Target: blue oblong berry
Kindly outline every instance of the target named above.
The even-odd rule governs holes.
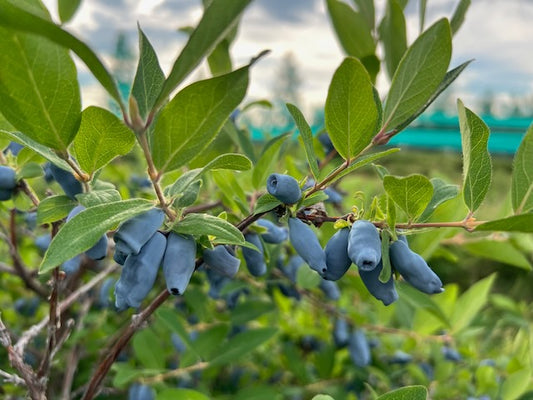
[[[208,266],[205,270],[210,287],[208,293],[209,296],[214,299],[220,299],[220,292],[225,285],[230,282],[230,278],[228,276],[221,273],[217,270]],[[219,247],[224,247],[222,246],[216,246]]]
[[[334,301],[339,300],[341,295],[340,290],[336,282],[322,279],[321,280],[319,284],[319,287],[326,296],[329,299]]]
[[[76,273],[79,269],[81,265],[81,255],[76,255],[76,256],[64,262],[61,266],[61,270],[65,272],[68,276],[69,275]]]
[[[128,392],[128,400],[154,400],[155,396],[154,392],[152,388],[146,385],[138,384],[137,383],[130,386]]]
[[[118,228],[114,235],[114,242],[123,241],[124,248],[120,250],[127,254],[138,254],[142,247],[150,239],[163,223],[166,216],[161,208],[153,208],[128,220],[123,222]]]
[[[379,278],[383,265],[381,261],[376,268],[370,271],[359,270],[359,274],[365,286],[373,297],[381,301],[386,306],[390,305],[398,299],[398,294],[395,288],[393,273],[385,284],[379,280]]]
[[[100,260],[105,258],[107,254],[108,240],[106,235],[104,234],[95,245],[86,251],[85,253],[90,259],[95,260]]]
[[[314,270],[320,274],[322,274],[327,270],[325,253],[320,244],[317,237],[312,229],[298,218],[289,218],[289,238],[292,245],[300,257]]]
[[[371,222],[364,220],[357,220],[352,226],[350,232],[348,244],[348,255],[354,264],[356,264],[359,270],[368,271],[372,270],[376,268],[381,259],[381,242],[379,233],[376,227]]]
[[[330,137],[327,133],[323,133],[319,135],[318,134],[318,139],[324,148],[325,153],[327,154],[334,150],[334,147]]]
[[[58,183],[61,187],[67,196],[73,199],[75,198],[75,195],[83,192],[83,188],[81,182],[78,181],[71,172],[65,170],[59,167],[54,164],[50,164],[49,168],[52,176]]]
[[[275,197],[280,201],[286,204],[291,204],[295,203],[300,200],[301,196],[301,191],[298,183],[294,177],[288,175],[273,173],[268,177],[267,182],[267,190],[271,195]]]
[[[44,254],[48,248],[51,242],[51,238],[50,234],[45,234],[38,236],[35,240],[35,244],[41,254]]]
[[[213,249],[205,249],[203,253],[203,258],[206,264],[211,268],[217,271],[218,273],[228,277],[233,278],[238,271],[240,263],[240,259],[235,257],[233,251],[228,247],[222,245],[218,245]]]
[[[124,265],[125,262],[127,257],[128,256],[130,251],[128,247],[120,240],[118,240],[115,244],[115,250],[114,248],[113,258],[116,263],[120,265]]]
[[[333,337],[336,347],[341,348],[347,346],[349,342],[350,337],[349,324],[345,318],[340,317],[335,319],[333,331]]]
[[[123,310],[129,307],[138,308],[153,287],[159,267],[163,258],[166,246],[166,237],[157,231],[146,243],[141,249],[138,254],[130,254],[127,258],[122,269],[121,275],[115,286],[115,303],[118,310]]]
[[[0,189],[2,190],[9,191],[13,190],[16,186],[16,175],[15,170],[9,167],[5,166],[0,166]]]
[[[256,246],[259,250],[259,251],[245,247],[242,247],[242,251],[246,264],[248,270],[253,276],[258,277],[263,275],[267,272],[267,268],[264,257],[262,243],[260,239],[258,234],[252,233],[248,233],[244,235],[246,241]]]
[[[431,269],[423,258],[419,255],[411,250],[403,240],[399,240],[392,243],[389,248],[390,261],[393,268],[410,284],[417,289],[425,293],[430,294],[441,293],[443,290],[441,280]]]
[[[343,200],[343,199],[342,195],[333,188],[331,187],[327,187],[329,188],[324,189],[324,193],[329,197],[325,201],[330,203],[337,204],[341,204]]]
[[[195,269],[196,247],[196,243],[193,237],[189,235],[180,235],[170,231],[167,241],[166,251],[163,260],[163,270],[168,292],[174,295],[182,295],[186,289],[193,273]]]
[[[266,228],[267,232],[261,234],[262,239],[267,243],[276,244],[282,243],[283,241],[287,240],[288,236],[288,232],[285,227],[281,227],[268,220],[264,219],[259,219],[256,223],[260,226]]]
[[[366,336],[362,330],[354,330],[350,336],[348,346],[350,357],[353,363],[357,366],[361,367],[365,367],[369,365],[371,360],[370,348],[367,340]]]
[[[350,228],[343,228],[335,233],[328,241],[325,248],[326,262],[327,268],[323,275],[323,279],[335,281],[341,278],[351,266],[352,262],[348,255],[348,241],[350,233]]]
[[[12,156],[17,156],[19,153],[24,147],[23,145],[13,141],[11,141],[8,146],[4,149],[4,154],[7,154],[7,152],[10,152],[14,155]]]
[[[0,189],[0,201],[6,201],[10,199],[13,195],[14,192],[13,189]]]

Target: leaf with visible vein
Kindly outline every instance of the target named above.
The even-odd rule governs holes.
[[[490,131],[487,125],[475,114],[470,110],[464,106],[462,102],[458,99],[457,104],[462,142],[463,158],[463,196],[465,203],[471,212],[474,212],[481,204],[486,195],[491,182],[492,174],[492,167],[490,155],[488,148],[488,142]]]
[[[511,194],[513,210],[518,214],[523,212],[527,212],[533,208],[533,125],[531,125],[524,136],[513,161],[512,186]]]

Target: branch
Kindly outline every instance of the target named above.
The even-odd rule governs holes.
[[[5,371],[0,369],[0,376],[4,377],[4,382],[11,383],[18,386],[25,386],[25,381],[17,375],[15,374],[11,374]]]
[[[0,233],[0,239],[7,243],[10,255],[12,259],[15,274],[23,281],[26,287],[36,293],[42,298],[48,298],[48,291],[36,280],[33,278],[29,269],[25,264],[19,254],[16,244],[16,224],[14,218],[14,211],[12,209],[10,221],[10,232],[9,237],[3,225],[2,227],[4,233]]]
[[[28,390],[30,396],[32,400],[46,400],[45,392],[45,388],[42,382],[38,378],[31,367],[24,363],[23,358],[21,353],[18,353],[12,345],[11,338],[6,327],[0,317],[0,344],[6,348],[11,366],[19,372]]]
[[[58,307],[59,313],[63,313],[67,310],[82,296],[91,290],[110,274],[114,272],[118,267],[118,264],[113,264],[92,278],[89,282],[70,294],[66,299],[59,303]],[[14,347],[19,354],[23,354],[24,349],[27,345],[49,322],[49,314],[37,324],[31,327],[23,333],[17,342]]]
[[[106,355],[102,361],[98,364],[94,373],[91,378],[89,383],[81,400],[90,400],[95,396],[102,381],[104,379],[115,360],[134,334],[153,313],[170,295],[167,289],[164,289],[145,309],[138,314],[133,316],[132,320],[128,326],[124,329],[119,338],[111,348],[106,351]]]

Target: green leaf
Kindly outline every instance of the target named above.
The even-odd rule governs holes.
[[[62,159],[54,152],[47,147],[35,141],[29,137],[20,132],[9,132],[4,130],[0,130],[0,135],[4,135],[17,142],[31,149],[39,154],[56,165],[66,170],[70,170],[70,167],[68,163]]]
[[[422,386],[407,386],[402,388],[391,391],[377,398],[377,400],[426,400],[428,393],[426,388]]]
[[[212,2],[205,10],[201,20],[190,36],[185,46],[176,60],[168,77],[165,82],[156,102],[156,106],[162,104],[165,100],[184,79],[200,63],[202,59],[214,49],[218,42],[227,36],[227,35],[239,21],[239,17],[251,0],[218,0]]]
[[[273,166],[280,155],[280,149],[289,135],[285,134],[274,138],[265,145],[265,149],[254,167],[252,177],[252,184],[257,189],[266,185],[267,176],[272,172]]]
[[[199,193],[201,187],[203,182],[202,180],[197,180],[187,187],[181,194],[174,204],[179,208],[187,207],[193,204],[197,200]]]
[[[136,358],[139,360],[143,367],[153,369],[165,369],[165,352],[162,347],[160,337],[155,332],[148,328],[136,333],[132,341],[132,345]]]
[[[120,104],[122,109],[124,109],[120,94],[114,80],[111,75],[93,51],[84,43],[72,35],[50,21],[28,12],[17,6],[14,0],[0,0],[0,26],[4,26],[10,28],[43,36],[55,43],[70,49],[84,62],[96,78],[108,92],[114,100]]]
[[[392,78],[401,59],[407,49],[407,42],[405,18],[402,9],[396,0],[388,0],[385,15],[379,28],[380,38],[382,42],[385,55],[385,62],[388,75]]]
[[[324,202],[330,197],[322,190],[316,192],[309,196],[302,199],[301,204],[297,205],[300,207],[308,207],[319,202]]]
[[[232,69],[232,62],[230,53],[229,48],[230,50],[231,41],[226,38],[222,39],[217,45],[209,55],[207,59],[210,70],[213,76],[219,75],[230,72]]]
[[[313,397],[312,400],[335,400],[334,398],[328,395],[322,394],[318,394]]]
[[[108,231],[116,227],[121,222],[153,208],[153,203],[147,200],[141,199],[131,199],[129,200],[103,204],[94,207],[85,209],[75,216],[61,228],[53,239],[43,259],[39,269],[39,273],[45,273],[56,267],[62,263],[91,248],[100,238],[104,234]]]
[[[369,27],[372,29],[375,27],[375,13],[374,0],[353,0],[357,6],[358,11],[363,15]]]
[[[267,193],[258,198],[258,199],[255,204],[254,209],[254,214],[258,214],[269,211],[277,207],[283,203],[278,200],[278,199],[268,193]]]
[[[37,142],[56,150],[65,151],[76,134],[79,125],[81,108],[80,89],[78,84],[76,67],[67,50],[49,41],[37,36],[0,27],[0,63],[2,70],[0,77],[0,108],[5,118],[16,128]],[[2,2],[0,2],[0,14],[2,13]],[[0,24],[3,16],[0,15]]]
[[[230,328],[228,324],[223,323],[210,327],[210,328],[199,333],[197,337],[194,341],[195,346],[197,351],[204,360],[209,360],[217,356],[219,350],[226,338],[228,334]]]
[[[244,356],[272,338],[277,332],[277,328],[261,328],[257,329],[251,329],[233,336],[226,344],[221,347],[219,355],[210,361],[210,366],[218,366],[237,361]]]
[[[530,368],[524,368],[510,374],[505,380],[502,385],[501,390],[501,400],[513,400],[517,399],[528,389],[531,378],[531,372]]]
[[[345,170],[330,181],[330,184],[361,167],[372,163],[377,160],[381,158],[400,151],[400,148],[392,148],[384,151],[368,154],[360,157],[356,159]]]
[[[382,130],[390,130],[400,125],[423,106],[437,89],[445,76],[451,57],[451,33],[449,24],[446,19],[441,19],[434,24],[418,37],[405,53],[400,62],[393,77],[384,110],[384,122]]]
[[[372,36],[370,27],[362,14],[356,11],[347,4],[338,0],[327,0],[327,4],[330,17],[338,39],[346,54],[360,59],[366,56],[374,54],[376,45]]]
[[[465,18],[465,15],[471,3],[471,0],[460,0],[454,12],[450,22],[452,34],[455,34],[459,29],[463,23]]]
[[[241,325],[256,319],[262,315],[271,312],[275,310],[273,303],[269,301],[253,300],[246,300],[248,301],[239,303],[232,311],[230,316],[232,324],[237,325]]]
[[[136,99],[141,118],[145,119],[148,114],[155,104],[157,98],[160,93],[164,83],[165,77],[159,63],[158,58],[150,42],[138,24],[139,44],[139,60],[131,92],[132,96]]]
[[[179,92],[161,111],[156,121],[152,134],[151,150],[155,164],[161,173],[178,168],[185,165],[196,157],[214,138],[230,114],[242,100],[246,92],[248,81],[248,65],[229,74],[193,83]]]
[[[51,223],[62,219],[67,216],[71,209],[77,205],[77,202],[73,200],[67,196],[63,195],[57,195],[44,198],[39,204],[37,211],[37,224],[41,225],[42,224]]]
[[[454,198],[458,196],[459,190],[457,185],[448,184],[444,181],[439,178],[432,178],[430,181],[433,187],[433,195],[429,203],[418,220],[421,222],[426,221],[430,217],[437,207],[445,202]]]
[[[474,318],[476,317],[487,302],[492,285],[496,277],[496,273],[491,275],[477,282],[469,288],[466,292],[462,294],[456,302],[453,312],[451,315],[450,320],[453,332],[458,332],[467,327]]]
[[[17,180],[35,178],[40,176],[43,175],[43,170],[40,164],[39,164],[35,162],[27,162],[20,168],[21,169],[17,172],[16,177]]]
[[[488,126],[475,114],[470,110],[464,106],[462,102],[458,99],[457,104],[462,142],[463,158],[463,197],[466,205],[472,213],[480,206],[488,191],[491,182],[492,172],[492,168],[490,154],[488,150],[488,141],[490,132]]]
[[[297,271],[296,282],[298,287],[305,289],[312,289],[318,287],[322,278],[314,271],[309,268],[299,268]]]
[[[319,173],[317,162],[317,157],[314,150],[313,143],[313,138],[311,129],[304,116],[302,113],[295,105],[287,103],[286,106],[288,110],[292,116],[297,126],[303,141],[307,158],[308,164],[313,175],[315,179],[318,179]]]
[[[245,241],[241,231],[233,225],[225,220],[217,217],[206,214],[199,214],[193,213],[187,215],[173,226],[172,230],[179,233],[194,235],[208,235],[215,236],[214,244],[235,244],[244,245]]]
[[[84,206],[87,208],[93,207],[102,204],[114,202],[118,202],[121,200],[121,196],[119,192],[115,189],[106,189],[104,190],[93,190],[89,192],[76,195],[77,200]]]
[[[383,185],[386,192],[394,201],[407,215],[410,221],[414,221],[424,210],[431,201],[433,193],[433,187],[430,181],[424,175],[414,174],[406,177],[397,177],[388,175],[383,178]]]
[[[528,129],[521,142],[513,161],[512,186],[511,191],[511,195],[513,210],[518,214],[523,212],[527,212],[533,208],[533,124]]]
[[[135,137],[132,131],[124,125],[124,123],[111,112],[102,108],[94,106],[91,106],[83,110],[81,122],[78,133],[73,144],[77,160],[82,169],[92,175],[96,171],[104,166],[117,156],[127,154],[133,147],[135,143]]]
[[[178,399],[189,400],[209,400],[209,397],[200,392],[191,389],[175,388],[166,388],[157,394],[156,400],[174,400]]]
[[[514,266],[528,270],[532,270],[532,265],[522,251],[518,249],[509,241],[482,239],[483,240],[469,241],[463,244],[462,247],[472,254],[482,258],[490,259],[502,263]]]
[[[247,157],[243,155],[235,153],[227,153],[217,157],[211,161],[203,168],[202,172],[206,172],[210,170],[224,170],[243,171],[248,170],[252,168],[252,164],[251,160]]]
[[[81,3],[81,0],[58,0],[58,11],[61,22],[64,23],[70,21],[78,9]]]
[[[476,227],[475,231],[501,231],[516,232],[520,232],[533,233],[533,214],[525,214],[517,215],[501,219],[490,221],[482,224]]]
[[[444,324],[445,326],[450,327],[450,322],[448,318],[437,302],[436,302],[428,295],[419,291],[406,283],[398,284],[396,286],[399,293],[400,299],[402,299],[411,305],[415,310],[418,309],[424,310],[428,312]]]
[[[457,67],[447,72],[444,78],[441,82],[438,87],[422,107],[408,118],[402,123],[395,128],[395,132],[398,133],[406,127],[427,109],[446,88],[452,83],[473,60],[470,60],[463,63]]]
[[[382,266],[383,264],[382,270],[379,276],[379,281],[383,283],[388,282],[390,278],[392,273],[392,269],[389,256],[390,236],[389,232],[385,229],[383,229],[381,235],[381,242]],[[387,196],[388,202],[393,203],[390,199],[391,198]]]
[[[368,74],[361,62],[354,58],[346,58],[335,72],[329,87],[325,108],[325,125],[334,147],[345,160],[350,160],[361,152],[371,141],[375,133],[378,117],[378,109],[376,104],[372,85]]]

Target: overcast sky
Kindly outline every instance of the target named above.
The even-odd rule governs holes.
[[[281,60],[288,52],[292,52],[302,79],[300,107],[307,109],[324,103],[332,74],[344,57],[335,37],[326,12],[324,0],[254,0],[244,14],[237,39],[231,49],[236,65],[244,64],[265,48],[273,51],[253,68],[251,83],[248,93],[249,98],[270,98]],[[454,38],[451,68],[471,58],[476,59],[453,85],[453,96],[474,102],[474,97],[489,93],[502,99],[523,98],[533,93],[533,0],[473,0],[464,24]],[[201,17],[201,0],[83,0],[81,8],[66,28],[84,40],[103,57],[107,65],[111,63],[109,55],[113,52],[118,32],[125,32],[135,52],[137,44],[136,21],[138,21],[159,55],[162,67],[167,74],[187,37],[175,30],[180,26],[194,25]],[[426,26],[442,16],[451,16],[458,0],[428,0]],[[81,78],[84,88],[84,106],[94,103],[101,104],[101,93],[88,73],[82,73]],[[417,35],[418,0],[411,0],[406,10],[410,41]],[[382,96],[386,91],[388,81],[384,78],[377,82]],[[378,18],[382,16],[385,0],[376,0]],[[55,16],[56,0],[43,0]]]

